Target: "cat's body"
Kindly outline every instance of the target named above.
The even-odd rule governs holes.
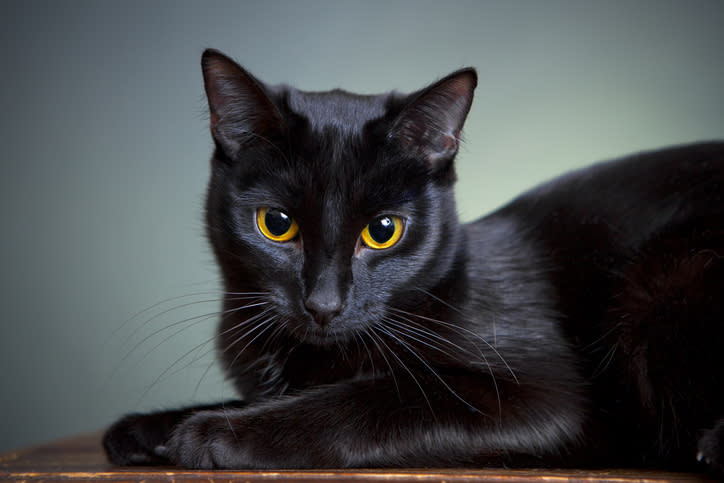
[[[218,337],[222,363],[245,402],[125,417],[109,430],[103,442],[112,461],[122,464],[170,462],[195,467],[283,467],[553,465],[557,466],[624,465],[693,469],[699,456],[719,470],[724,456],[724,387],[722,383],[724,320],[724,143],[700,144],[641,154],[574,172],[532,190],[485,218],[463,226],[457,222],[452,186],[459,133],[471,102],[476,80],[473,70],[462,70],[413,95],[356,96],[339,91],[308,94],[285,87],[266,87],[219,53],[206,52],[203,63],[215,148],[207,205],[208,233],[224,276],[227,295]]]

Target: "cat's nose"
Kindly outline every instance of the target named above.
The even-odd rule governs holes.
[[[328,326],[332,319],[340,313],[342,308],[342,301],[337,291],[323,290],[316,290],[305,300],[305,307],[312,316],[317,324],[322,327]]]

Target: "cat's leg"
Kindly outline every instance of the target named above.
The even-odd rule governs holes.
[[[698,450],[697,459],[702,462],[708,465],[713,472],[719,475],[724,475],[724,419],[720,419],[713,427],[705,432],[699,440],[698,445]]]
[[[144,414],[130,414],[115,422],[105,433],[103,437],[103,445],[108,458],[112,463],[120,465],[139,465],[168,464],[169,460],[159,451],[169,438],[173,429],[186,418],[199,411],[222,410],[226,408],[238,408],[243,406],[242,402],[235,401],[218,404],[199,406],[173,410],[155,412]]]
[[[552,386],[498,382],[497,389],[489,379],[472,377],[468,380],[428,386],[392,379],[352,382],[309,389],[294,396],[271,400],[245,408],[233,410],[214,410],[195,413],[175,429],[166,449],[166,457],[179,465],[196,468],[419,467],[430,466],[501,465],[518,460],[528,465],[542,457],[552,458],[566,453],[567,447],[574,445],[581,432],[583,411],[580,395],[556,391]]]

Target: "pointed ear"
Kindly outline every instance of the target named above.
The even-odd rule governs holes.
[[[437,170],[448,166],[457,152],[460,140],[460,133],[472,103],[473,93],[477,83],[477,76],[474,69],[466,68],[453,73],[416,94],[398,116],[390,133],[390,138],[398,142],[400,147],[412,156],[422,159],[429,163],[432,169]]]
[[[281,117],[278,111],[265,92],[262,84],[230,58],[213,49],[208,49],[203,54],[201,62],[206,93],[210,111],[210,126],[213,138],[221,145],[228,156],[233,158],[241,149],[267,137],[271,130],[280,127]]]

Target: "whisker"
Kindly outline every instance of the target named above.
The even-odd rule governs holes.
[[[231,328],[217,334],[196,345],[177,359],[162,372],[148,387],[141,396],[141,400],[150,390],[150,389],[166,376],[171,376],[183,370],[207,355],[215,349],[210,349],[190,361],[173,372],[169,372],[182,361],[198,350],[202,348],[219,337],[233,330],[237,330],[245,324],[258,318],[261,313],[249,318]],[[242,309],[247,308],[245,306],[235,308],[211,315],[223,315],[222,320],[232,315]],[[216,361],[212,361],[208,366],[200,378],[193,392],[193,397],[195,397],[202,380],[208,373]],[[162,342],[166,341],[189,327],[185,327]]]
[[[236,361],[247,348],[272,326],[275,319],[274,317],[268,317],[256,325],[251,329],[246,331],[229,344],[228,346],[224,348],[222,352],[227,352],[235,345],[261,327],[266,326],[263,330],[249,341],[236,355],[232,361],[228,364],[228,368],[232,368]],[[265,315],[272,310],[268,309],[259,314],[259,317]],[[251,322],[252,319],[248,319],[245,323]]]
[[[615,324],[601,336],[592,342],[583,347],[585,351],[592,349],[604,340],[617,331],[624,325],[624,321],[620,321]],[[620,317],[623,319],[627,318],[631,314],[625,314]]]
[[[246,305],[223,311],[218,311],[209,313],[187,318],[167,325],[154,331],[135,344],[123,358],[121,362],[126,360],[145,343],[153,337],[174,327],[184,324],[188,324],[161,341],[161,342],[152,348],[147,354],[151,353],[160,346],[180,333],[198,324],[206,321],[216,316],[221,316],[250,308],[256,307],[268,303],[266,302],[260,302],[258,303]],[[140,359],[142,360],[147,356],[144,356]]]
[[[402,395],[400,389],[399,384],[395,375],[395,371],[392,365],[389,360],[385,354],[384,350],[381,348],[380,343],[384,344],[387,349],[390,350],[388,346],[384,342],[381,337],[373,332],[372,328],[363,330],[360,335],[368,335],[371,341],[376,347],[378,352],[381,356],[387,365],[398,395],[398,399],[402,402]],[[421,387],[420,388],[424,396],[424,392]],[[392,350],[391,353],[397,357]],[[410,372],[410,375],[414,378]]]
[[[215,335],[211,340],[215,339],[227,334],[237,331],[241,331],[244,326],[249,325],[270,311],[268,308],[267,310],[262,312],[231,327]],[[203,380],[210,371],[217,361],[213,360],[206,368],[198,380],[193,392],[193,397],[195,397],[200,387]],[[228,346],[223,352],[227,350],[236,343],[237,339]],[[228,366],[231,367],[232,363]]]
[[[220,303],[225,299],[214,298],[187,303],[171,307],[158,313],[146,320],[132,331],[121,344],[121,347],[125,346],[128,342],[134,338],[142,328],[166,314],[192,306],[207,303]],[[170,301],[193,296],[204,295],[209,295],[213,292],[198,292],[193,294],[170,298],[156,304],[155,305],[140,312],[135,316],[128,320],[129,321],[141,314]],[[257,295],[256,296],[240,297],[227,299],[237,301],[258,299]],[[150,337],[165,329],[160,329],[146,338]],[[135,346],[131,351],[132,353],[135,349]],[[119,328],[114,333],[121,329]]]
[[[221,302],[221,299],[213,299],[191,302],[171,307],[156,314],[149,318],[133,329],[129,335],[124,340],[121,344],[121,346],[125,346],[128,342],[136,336],[141,329],[150,323],[166,314],[188,307],[204,303]],[[171,301],[177,300],[194,296],[205,295],[211,295],[211,293],[207,293],[197,292],[199,293],[169,298],[155,304],[139,312],[130,318],[125,322],[118,329],[114,330],[113,335],[117,333],[130,322],[139,316]]]
[[[136,404],[138,405],[154,386],[167,376],[176,365],[193,353],[199,349],[205,346],[212,341],[218,336],[215,335],[210,338],[196,345],[182,355],[178,358],[156,377],[146,388],[141,395],[139,399]],[[177,371],[170,374],[174,374],[179,371]]]
[[[240,341],[246,336],[251,334],[254,331],[263,326],[264,328],[255,336],[239,351],[237,353],[234,358],[227,366],[227,371],[231,369],[240,356],[244,353],[246,349],[273,326],[274,318],[268,318],[259,324],[249,331],[243,336],[237,339],[235,343]]]
[[[402,360],[387,344],[382,337],[381,338],[378,333],[378,338],[381,344],[383,344],[394,358],[398,361],[402,368],[407,372],[418,387],[430,410],[433,418],[437,419],[435,411],[423,387],[412,371],[409,368]],[[379,326],[372,326],[372,331],[379,331],[387,335],[400,344],[402,342],[393,335],[389,334],[383,327],[378,325]],[[399,394],[399,386],[398,389],[398,396]],[[394,369],[392,373],[394,376]]]
[[[183,332],[201,323],[218,316],[227,317],[237,312],[265,304],[267,302],[256,302],[249,304],[187,318],[173,323],[161,328],[146,336],[131,348],[114,370],[108,381],[112,380],[121,367],[124,361],[128,360],[139,348],[153,337],[174,327],[183,326],[166,337],[144,353],[136,362],[140,362],[153,353],[162,345]],[[174,375],[207,355],[214,349],[202,350],[219,335],[214,335],[191,348],[173,362],[150,383],[143,392],[137,402],[138,405],[152,388],[165,377]],[[193,357],[188,363],[171,373],[172,369],[179,367],[179,363],[196,352],[201,352]],[[239,297],[239,299],[259,300],[259,296],[249,296],[247,297]],[[176,297],[173,299],[179,299],[184,297]],[[183,306],[195,305],[191,303]]]
[[[209,292],[199,292],[167,298],[151,305],[137,312],[130,317],[124,321],[115,329],[111,333],[111,335],[115,335],[124,328],[127,324],[136,319],[142,315],[158,307],[167,303],[185,298],[197,296],[208,295],[219,295],[215,292]]]
[[[451,354],[439,345],[434,344],[435,341],[429,338],[419,334],[415,334],[415,332],[406,327],[399,324],[389,317],[383,320],[387,329],[408,339],[412,340],[450,357]],[[432,342],[428,342],[422,339],[424,338]]]
[[[188,325],[179,329],[163,339],[148,350],[141,357],[136,360],[137,364],[145,360],[149,355],[153,353],[162,345],[175,337],[179,334],[198,324],[208,321],[219,314],[219,312],[215,312],[206,314],[189,318],[175,323],[156,331],[152,334],[146,337],[136,344],[121,360],[112,374],[111,377],[112,379],[126,360],[154,335],[178,325],[185,323],[189,324]]]
[[[496,348],[480,335],[470,330],[451,323],[428,317],[416,314],[396,308],[390,307],[390,310],[409,316],[417,318],[448,327],[461,333],[469,335],[481,341],[492,351],[505,366],[516,384],[520,383],[515,373]]]
[[[495,374],[486,357],[482,350],[478,347],[479,354],[485,367],[486,367],[491,377],[496,395],[498,406],[499,421],[502,425],[502,403],[499,389]],[[471,355],[475,355],[473,353],[446,339],[438,335],[421,328],[420,332],[427,333],[444,342],[449,344],[463,352],[466,352]],[[399,331],[401,326],[401,328],[407,330],[414,330],[414,327],[406,325],[400,321],[396,321],[388,317],[385,319],[388,324],[395,323]],[[421,341],[407,333],[403,332],[397,332],[447,355],[450,355],[437,346],[434,346]],[[403,319],[412,324],[415,323],[403,317]],[[392,326],[389,330],[394,330]]]
[[[405,330],[413,333],[431,342],[439,342],[449,346],[461,352],[474,356],[475,354],[444,337],[433,332],[427,330],[422,326],[400,315],[396,315],[399,319],[393,319],[391,313],[384,319],[387,323],[396,327],[401,330]],[[447,355],[451,354],[445,351],[444,351],[442,347],[432,345],[416,339],[418,342],[422,343]]]
[[[616,341],[601,360],[598,365],[596,369],[591,376],[591,379],[595,379],[605,372],[610,365],[613,361],[618,348],[619,343]]]
[[[238,330],[247,323],[252,322],[264,313],[254,316],[239,323],[232,327],[214,335],[201,344],[206,345],[216,339],[228,333]],[[216,349],[212,348],[203,353],[175,372],[170,375],[172,375],[198,361],[209,354]],[[223,316],[222,321],[238,311],[239,307],[235,309],[231,309],[218,313]],[[209,371],[211,366],[213,366],[214,362],[212,362],[205,372],[204,374]],[[256,305],[263,305],[261,303]],[[200,346],[196,346],[197,349]],[[195,398],[195,391],[194,396]]]
[[[472,405],[463,398],[447,384],[437,371],[436,371],[408,344],[385,328],[381,326],[377,326],[378,329],[401,344],[407,351],[421,362],[431,373],[434,377],[438,379],[443,386],[457,399],[467,406],[472,410],[481,414],[485,414],[481,411]]]
[[[276,326],[275,330],[271,333],[262,346],[260,350],[261,354],[267,352],[267,347],[273,347],[280,336],[284,333],[285,329],[285,319],[283,319],[277,315],[278,320],[276,322]]]
[[[352,333],[358,346],[358,351],[360,342],[368,356],[369,361],[371,366],[371,371],[373,375],[375,374],[374,359],[371,352],[369,348],[364,340],[364,334],[357,328],[353,328]]]

